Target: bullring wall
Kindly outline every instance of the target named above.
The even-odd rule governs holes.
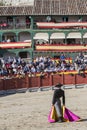
[[[25,88],[29,89],[27,88],[32,88],[39,87],[37,88],[46,87],[50,86],[50,87],[55,85],[59,82],[65,85],[70,85],[83,84],[87,84],[87,74],[79,74],[81,75],[75,74],[56,74],[52,75],[50,74],[46,76],[40,76],[30,77],[27,75],[24,77],[11,78],[7,79],[0,79],[0,91],[3,90],[12,90],[16,89],[14,90]]]

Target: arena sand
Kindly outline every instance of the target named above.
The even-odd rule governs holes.
[[[62,123],[53,123],[55,124],[48,123],[47,117],[50,109],[51,108],[51,104],[53,93],[53,91],[52,90],[39,92],[33,92],[21,93],[0,97],[0,130],[87,130],[87,88],[82,88],[78,89],[69,89],[65,90],[66,100],[66,107],[67,107],[76,114],[80,116],[83,120],[84,121],[69,123],[66,122]]]

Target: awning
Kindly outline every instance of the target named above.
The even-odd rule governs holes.
[[[48,33],[36,33],[34,37],[34,39],[41,39],[48,40],[49,36],[48,38]]]
[[[83,38],[87,38],[87,34],[86,32],[83,36]]]
[[[52,35],[51,33],[50,39],[65,39],[65,34],[63,33],[53,33]]]
[[[77,32],[72,32],[68,34],[67,39],[80,38],[81,38],[81,33]]]

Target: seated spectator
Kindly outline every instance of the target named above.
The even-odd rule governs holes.
[[[82,52],[80,53],[78,54],[80,55],[78,55],[81,60],[82,58],[83,60],[84,56]]]
[[[11,40],[9,39],[7,39],[7,42],[11,42]]]
[[[52,73],[64,71],[77,70],[79,74],[80,73],[85,72],[85,70],[87,67],[87,63],[79,57],[79,54],[74,61],[74,63],[69,61],[66,62],[65,58],[66,58],[64,54],[62,53],[60,58],[62,59],[58,60],[58,62],[54,59],[52,59],[52,58],[48,56],[44,56],[36,57],[36,59],[31,61],[26,61],[22,59],[19,57],[10,57],[10,56],[5,58],[1,58],[0,60],[1,64],[0,62],[1,65],[0,70],[0,75],[4,75],[2,76],[12,74],[14,75],[15,74],[21,74],[25,75],[27,73],[31,75],[35,75],[38,71],[39,73],[43,72]]]
[[[60,55],[60,60],[63,61],[67,58],[66,57],[63,53]]]
[[[85,72],[86,64],[80,64],[78,68],[78,74],[81,74],[81,70],[83,73]]]

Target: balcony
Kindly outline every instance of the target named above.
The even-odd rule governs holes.
[[[56,29],[55,30],[57,29],[60,30],[64,29],[62,30],[66,29],[70,29],[68,30],[72,29],[71,30],[75,29],[73,30],[83,29],[87,29],[87,22],[63,22],[59,23],[49,22],[34,22],[32,26],[30,22],[29,23],[23,22],[19,23],[15,23],[11,22],[12,23],[8,23],[4,22],[6,23],[0,23],[0,30],[4,30],[17,29],[31,29],[31,25],[33,28],[34,29],[38,29],[42,30],[40,29],[47,30],[49,29],[50,30]]]
[[[8,42],[10,43],[6,42],[1,42],[0,44],[0,48],[3,49],[13,49],[26,48],[31,48],[31,42]]]
[[[87,22],[63,22],[59,23],[49,22],[37,22],[36,24],[39,29],[87,29]]]
[[[73,44],[75,45],[60,45],[56,44],[52,45],[48,44],[49,45],[46,44],[44,45],[36,45],[36,51],[49,51],[53,52],[51,51],[60,52],[82,52],[87,51],[87,45]]]
[[[1,23],[0,26],[0,30],[4,30],[15,29],[29,29],[30,27],[30,23],[15,23],[15,25],[12,21],[12,23]]]

